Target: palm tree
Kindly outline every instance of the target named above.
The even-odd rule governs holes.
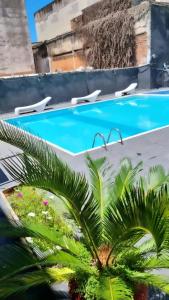
[[[80,228],[82,235],[79,240],[60,235],[53,230],[39,224],[25,224],[15,227],[11,231],[9,225],[1,224],[0,235],[20,237],[26,236],[44,239],[53,244],[52,253],[45,257],[35,254],[33,249],[27,246],[9,245],[5,248],[0,248],[0,298],[5,297],[15,292],[27,289],[31,286],[46,282],[50,283],[57,280],[69,279],[71,288],[78,288],[74,294],[74,299],[97,300],[146,299],[146,291],[145,287],[152,286],[159,288],[169,294],[169,278],[158,271],[169,267],[168,203],[169,197],[168,189],[169,175],[165,173],[162,167],[151,168],[146,179],[138,175],[142,168],[141,163],[133,168],[131,162],[125,158],[122,162],[119,172],[113,177],[110,167],[106,163],[105,157],[93,162],[88,156],[87,161],[91,180],[86,179],[85,175],[75,172],[66,164],[61,161],[49,146],[42,141],[27,134],[23,131],[0,122],[0,140],[7,142],[22,149],[23,153],[16,158],[7,160],[4,165],[13,178],[23,184],[41,188],[54,194],[63,201],[76,225]]]

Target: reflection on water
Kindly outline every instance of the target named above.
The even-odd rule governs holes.
[[[130,106],[142,108],[149,107],[147,104],[144,104],[140,102],[139,103],[135,101],[119,101],[121,102],[117,102],[116,105],[123,106]]]
[[[150,130],[158,126],[158,123],[155,122],[146,117],[141,116],[139,119],[137,124],[139,128],[141,128],[145,130]]]

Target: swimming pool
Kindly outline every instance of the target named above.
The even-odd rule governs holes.
[[[148,92],[145,94],[158,94],[165,95],[169,95],[169,90],[156,90],[154,91]]]
[[[121,132],[123,139],[127,138],[169,125],[169,95],[151,95],[145,94],[143,95],[136,95],[124,97],[118,99],[102,101],[90,104],[86,104],[68,108],[55,110],[31,115],[23,116],[11,119],[7,119],[6,122],[25,130],[53,144],[57,147],[61,148],[70,153],[75,155],[91,149],[95,134],[98,132],[102,133],[107,140],[111,128],[118,128]],[[116,142],[119,140],[119,136],[117,132],[113,131],[111,136],[110,143]],[[96,139],[95,147],[103,146],[103,141],[98,137]]]

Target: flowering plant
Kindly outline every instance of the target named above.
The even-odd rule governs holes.
[[[49,201],[47,200],[43,200],[43,204],[44,206],[48,206],[49,205]]]
[[[57,201],[57,199],[40,190],[29,187],[18,187],[8,198],[10,203],[15,212],[22,222],[26,223],[31,221],[36,222],[39,224],[41,223],[55,229],[63,234],[71,235],[72,232],[69,225],[67,219],[65,223],[65,216],[63,206],[58,214],[54,208],[52,204]],[[45,250],[51,247],[47,243],[43,243],[39,240],[38,244],[41,250]]]

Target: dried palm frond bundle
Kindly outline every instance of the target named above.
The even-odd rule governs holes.
[[[83,27],[83,34],[85,38],[84,49],[87,49],[86,54],[88,62],[91,65],[95,68],[100,68],[102,69],[107,68],[120,67],[133,66],[135,63],[135,40],[134,21],[133,17],[125,11],[118,11],[98,20],[91,22],[87,25]]]
[[[74,20],[77,25],[77,33],[80,34],[84,42],[83,48],[87,59],[88,64],[92,66],[96,69],[127,67],[134,66],[136,63],[136,46],[134,25],[136,21],[143,17],[147,12],[149,8],[149,1],[144,1],[139,5],[132,7],[131,0],[103,0],[98,2],[84,10],[81,18]]]

